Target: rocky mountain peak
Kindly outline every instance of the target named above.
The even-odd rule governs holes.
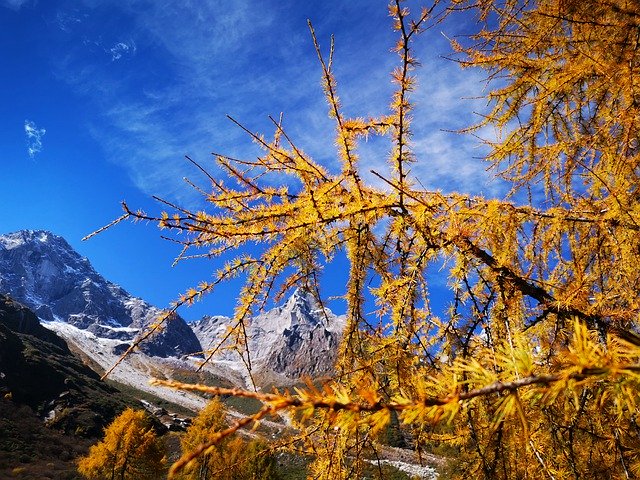
[[[315,298],[312,293],[302,288],[298,288],[293,293],[286,303],[285,306],[293,311],[298,311],[306,314],[310,314],[315,311],[319,311],[321,308],[318,302]],[[314,319],[320,317],[313,317]]]
[[[45,243],[55,243],[64,242],[64,244],[68,246],[65,240],[61,237],[44,230],[22,230],[4,235],[0,236],[0,245],[7,249],[17,248],[25,244],[36,242]]]
[[[0,293],[5,293],[32,309],[45,324],[78,345],[87,343],[79,337],[89,335],[98,340],[96,344],[108,345],[111,354],[120,355],[143,330],[158,319],[162,312],[141,299],[133,296],[95,271],[87,259],[78,254],[63,238],[43,230],[25,230],[0,236]],[[264,379],[265,384],[279,384],[295,382],[304,376],[316,377],[332,373],[337,348],[344,326],[344,317],[337,316],[319,303],[311,292],[298,288],[280,305],[259,314],[247,322],[246,328],[254,373]],[[152,356],[167,357],[182,357],[215,347],[223,340],[233,320],[223,316],[207,316],[189,326],[177,316],[166,324],[161,333],[141,344],[142,352]],[[213,359],[222,375],[243,378],[245,366],[236,353],[229,349],[222,349],[219,356]]]
[[[0,293],[4,293],[33,309],[40,319],[51,322],[65,322],[103,338],[118,339],[124,344],[133,340],[141,330],[158,319],[163,312],[140,299],[133,296],[117,285],[108,281],[95,271],[87,259],[80,255],[61,237],[45,230],[23,230],[0,236]],[[163,356],[183,355],[201,350],[198,340],[183,320],[179,316],[167,324],[163,332],[143,346],[143,350],[152,355]]]
[[[297,288],[292,294],[283,304],[263,314],[269,317],[272,328],[281,332],[288,329],[295,328],[314,328],[318,326],[326,328],[331,327],[329,315],[334,316],[328,309],[323,308],[311,292],[301,288]]]
[[[86,270],[96,273],[86,258],[79,255],[69,244],[64,238],[51,232],[44,230],[22,230],[8,234],[0,235],[0,250],[8,251],[13,250],[15,255],[19,255],[21,251],[30,251],[32,256],[36,261],[38,254],[46,256],[50,260],[58,260],[54,263],[61,263],[69,267],[76,265],[82,266]]]
[[[65,239],[50,232],[42,230],[24,230],[0,236],[0,293],[8,293],[34,310],[43,320],[54,320],[56,313],[48,306],[65,296],[68,283],[57,281],[63,278],[75,284],[99,280],[99,276],[87,259],[81,256],[69,245]]]
[[[345,322],[344,317],[335,315],[327,308],[323,308],[311,293],[302,289],[297,289],[284,303],[254,317],[247,322],[246,328],[248,339],[248,346],[256,375],[265,379],[262,383],[276,382],[280,384],[295,381],[305,376],[315,377],[332,374],[337,348]],[[204,349],[216,347],[222,341],[233,321],[227,317],[216,316],[203,318],[191,325],[194,331]],[[223,349],[212,362],[221,361],[228,365],[238,358],[236,353]],[[243,366],[239,362],[237,369],[242,370]]]

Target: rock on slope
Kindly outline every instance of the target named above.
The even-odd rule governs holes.
[[[259,383],[273,383],[280,384],[294,382],[305,376],[315,378],[331,374],[333,370],[337,348],[344,325],[344,317],[333,314],[329,309],[321,307],[311,293],[298,289],[284,304],[253,318],[247,327],[248,344],[255,376],[260,379]],[[191,325],[204,349],[213,348],[222,340],[232,321],[226,316],[205,317]],[[240,371],[244,368],[236,352],[224,349],[219,356],[213,358],[213,363],[219,360]]]
[[[138,298],[133,297],[120,287],[108,281],[95,271],[87,259],[80,256],[63,238],[46,231],[24,230],[0,236],[0,293],[6,293],[33,309],[42,320],[65,322],[94,334],[100,338],[120,340],[120,351],[143,329],[157,319],[161,311]],[[200,344],[190,328],[179,316],[168,323],[161,333],[143,344],[142,349],[146,354],[160,357],[179,356],[201,351]]]

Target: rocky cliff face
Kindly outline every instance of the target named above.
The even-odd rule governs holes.
[[[0,236],[0,293],[5,293],[34,310],[39,318],[46,321],[61,321],[90,332],[101,338],[116,339],[122,342],[120,348],[124,349],[142,330],[157,319],[161,311],[138,298],[133,297],[120,287],[108,281],[95,271],[87,259],[80,256],[63,238],[46,231],[25,230]],[[200,344],[192,331],[182,318],[177,317],[168,323],[161,333],[143,344],[142,350],[149,355],[162,357],[186,355],[201,350]]]
[[[15,301],[6,295],[0,294],[0,323],[10,330],[18,334],[26,334],[40,339],[58,347],[66,351],[67,347],[66,342],[60,337],[50,330],[43,327],[35,314],[25,306]]]
[[[247,326],[248,344],[254,370],[259,377],[267,380],[260,383],[294,381],[306,376],[314,378],[331,374],[333,370],[337,348],[344,325],[344,317],[337,316],[328,309],[321,307],[311,293],[298,289],[284,304],[253,318]],[[204,318],[192,324],[192,328],[204,349],[214,348],[223,338],[232,321],[228,317],[217,316]],[[226,350],[214,358],[214,363],[217,359],[230,363],[237,362],[237,369],[242,368],[236,353]]]

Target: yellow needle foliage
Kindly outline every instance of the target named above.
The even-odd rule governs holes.
[[[182,480],[278,480],[275,470],[275,459],[265,444],[257,440],[247,440],[237,437],[232,439],[223,438],[218,442],[208,448],[191,460],[177,477]],[[194,419],[192,424],[181,437],[181,447],[185,455],[189,455],[200,446],[208,442],[227,428],[226,421],[226,409],[218,398],[214,397],[199,413]]]
[[[158,220],[159,226],[182,234],[176,238],[186,249],[203,248],[213,257],[235,251],[240,253],[208,281],[184,295],[177,304],[191,303],[229,277],[247,276],[228,338],[250,369],[251,357],[243,331],[253,312],[290,287],[301,286],[320,295],[318,280],[327,261],[344,251],[350,265],[345,295],[348,319],[339,353],[335,380],[319,389],[312,385],[290,392],[260,393],[183,385],[173,386],[216,393],[252,396],[263,401],[265,408],[230,431],[279,411],[289,411],[301,433],[297,448],[315,456],[309,478],[338,480],[359,477],[366,457],[377,449],[377,439],[395,414],[417,450],[446,443],[454,452],[452,477],[497,479],[634,478],[640,475],[639,377],[640,249],[640,156],[638,131],[640,120],[640,5],[632,0],[493,0],[438,2],[414,15],[398,0],[391,3],[399,65],[391,74],[396,87],[389,111],[366,120],[347,118],[342,111],[332,70],[333,43],[326,57],[314,34],[330,116],[335,120],[339,171],[332,171],[310,158],[287,135],[280,120],[274,122],[274,140],[246,131],[265,152],[256,160],[239,160],[220,155],[216,159],[229,178],[226,182],[211,175],[206,197],[211,209],[196,212],[168,204],[171,212],[155,217],[125,208],[125,218]],[[430,160],[414,154],[411,143],[411,95],[417,63],[412,51],[422,29],[461,9],[478,18],[478,31],[453,45],[463,66],[484,68],[488,76],[487,98],[492,109],[478,127],[494,126],[500,134],[490,145],[489,163],[513,188],[505,200],[421,190],[410,175],[410,164]],[[389,139],[388,173],[376,171],[381,187],[363,182],[358,143],[372,134]],[[447,313],[431,310],[429,279],[448,274],[450,299]],[[369,297],[375,299],[376,311],[365,310]]]
[[[162,477],[166,471],[166,461],[162,441],[158,438],[149,421],[144,411],[128,408],[105,429],[104,439],[91,447],[88,455],[79,459],[78,464],[78,470],[80,474],[89,479],[104,480],[155,480]]]

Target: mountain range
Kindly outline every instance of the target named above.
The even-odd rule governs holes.
[[[310,292],[299,289],[280,305],[256,316],[246,325],[247,345],[251,354],[252,370],[250,377],[237,353],[229,348],[222,348],[202,369],[198,368],[209,351],[224,340],[232,321],[229,317],[211,315],[189,323],[176,314],[159,335],[155,335],[121,362],[109,376],[110,382],[100,381],[100,374],[114,365],[135,339],[155,322],[162,311],[104,278],[62,238],[46,231],[24,230],[0,236],[0,478],[13,478],[17,472],[24,478],[77,478],[75,458],[86,453],[91,439],[100,436],[103,427],[128,404],[140,409],[141,401],[160,429],[184,428],[186,419],[179,417],[199,410],[208,402],[206,397],[153,385],[148,382],[152,377],[220,386],[262,387],[291,385],[306,377],[314,379],[331,375],[345,320],[323,307]],[[385,446],[380,449],[382,469],[399,469],[422,478],[436,478],[433,468],[422,465],[405,450]],[[255,412],[261,405],[230,397],[225,400],[230,420]],[[288,418],[262,421],[271,438],[289,428]],[[284,465],[284,470],[301,462],[292,456]]]
[[[61,237],[44,230],[24,230],[0,236],[0,291],[32,309],[47,328],[55,331],[88,360],[104,371],[108,369],[139,335],[158,319],[162,311],[104,278]],[[309,292],[298,290],[281,305],[254,317],[247,326],[248,346],[251,353],[253,379],[264,385],[281,385],[294,383],[307,376],[314,378],[331,374],[344,320],[319,304]],[[189,324],[177,314],[161,332],[142,343],[141,348],[113,373],[117,380],[138,386],[152,374],[172,376],[166,372],[173,369],[190,370],[203,358],[197,354],[212,348],[220,342],[231,323],[228,317],[211,315]],[[238,354],[229,349],[222,349],[204,368],[224,382],[239,386],[249,386],[246,369]]]
[[[333,368],[338,344],[344,324],[344,317],[335,316],[328,308],[323,308],[311,293],[298,289],[285,303],[254,318],[247,327],[248,347],[251,356],[254,378],[258,378],[262,384],[284,384],[299,380],[304,377],[318,378],[330,374]],[[223,340],[232,319],[222,316],[206,316],[191,325],[204,350],[212,349]],[[233,365],[237,353],[230,350],[223,350],[217,358],[217,362],[225,361],[229,365]],[[245,368],[236,361],[235,369],[241,374]]]
[[[121,340],[123,344],[129,342],[161,314],[161,310],[152,306],[140,299],[132,296],[119,286],[103,278],[91,265],[87,259],[79,255],[63,238],[44,231],[24,230],[0,236],[0,293],[4,293],[29,307],[45,322],[64,322],[102,338]],[[200,345],[193,332],[180,317],[168,323],[165,329],[150,342],[146,342],[141,346],[144,353],[158,357],[178,356],[200,351]]]

